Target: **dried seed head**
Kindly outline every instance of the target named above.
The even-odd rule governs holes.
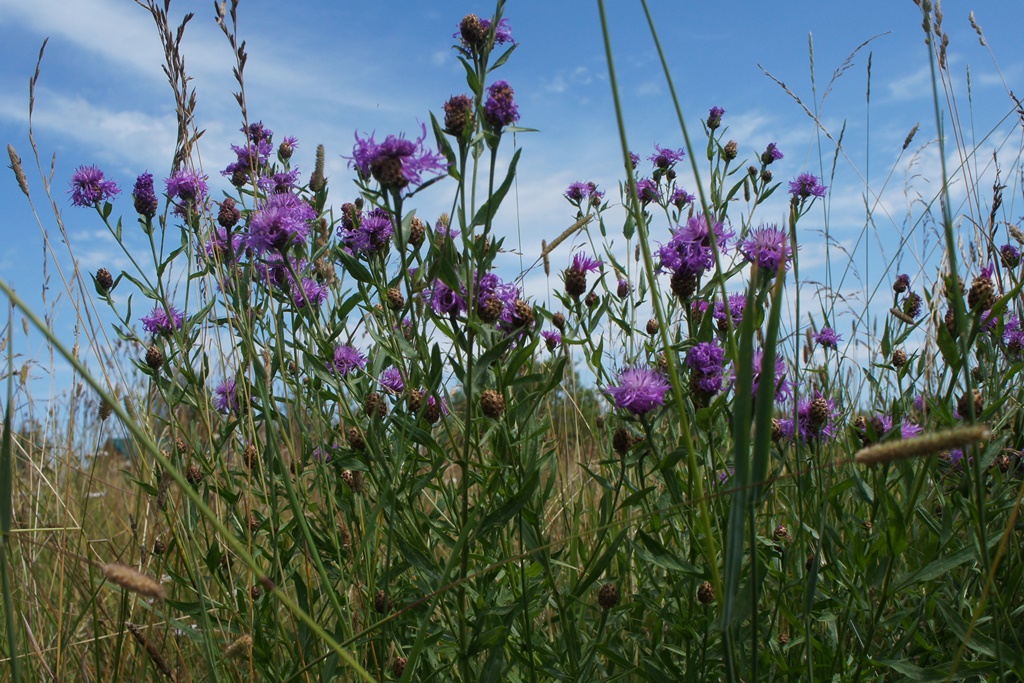
[[[564,273],[565,292],[576,300],[586,292],[587,286],[586,273],[580,270],[573,268],[569,268]]]
[[[686,300],[692,297],[696,290],[698,282],[696,275],[688,271],[682,270],[675,271],[671,279],[671,288],[673,293],[681,300]]]
[[[534,314],[531,306],[525,301],[521,299],[516,299],[512,317],[516,327],[522,327],[530,330],[533,327],[535,320]]]
[[[376,592],[374,603],[375,610],[380,614],[388,614],[393,608],[394,604],[392,599],[387,596],[386,592],[382,588]]]
[[[426,233],[425,223],[417,217],[414,217],[410,224],[410,229],[409,242],[414,248],[418,248],[424,241]]]
[[[957,404],[957,409],[960,415],[963,419],[967,419],[970,415],[971,409],[973,405],[973,414],[975,418],[978,418],[982,412],[984,407],[983,397],[979,390],[975,390],[970,394],[964,394],[959,397]]]
[[[898,369],[902,367],[906,364],[907,360],[907,356],[904,350],[898,349],[893,352],[892,357],[892,365]]]
[[[614,451],[621,456],[625,454],[636,442],[634,436],[624,427],[620,427],[615,430],[612,439],[612,443]]]
[[[347,438],[349,445],[352,449],[361,451],[365,449],[366,445],[362,434],[358,428],[354,426],[350,426],[347,431]]]
[[[235,659],[247,657],[253,645],[253,640],[251,636],[247,634],[238,638],[227,647],[224,652],[225,657],[229,659]]]
[[[476,51],[482,48],[485,42],[487,33],[479,19],[475,14],[468,14],[462,20],[459,27],[461,37],[472,50]]]
[[[408,410],[415,413],[419,411],[422,404],[422,394],[418,389],[410,388],[406,392],[406,399]]]
[[[137,625],[127,621],[126,627],[133,637],[146,651],[151,660],[160,672],[169,678],[173,678],[173,673],[169,665],[162,655],[155,643],[151,642]]]
[[[164,588],[152,578],[130,567],[119,564],[104,564],[99,567],[106,580],[131,592],[147,597],[162,600],[166,597]]]
[[[560,312],[552,315],[552,323],[554,327],[560,331],[564,332],[565,326],[565,316]]]
[[[497,419],[504,413],[505,407],[505,400],[501,393],[492,389],[488,389],[481,392],[480,401],[482,411],[486,417]]]
[[[976,276],[972,282],[972,285],[968,295],[968,304],[971,310],[989,310],[994,304],[996,299],[993,282],[989,277],[983,276]]]
[[[386,297],[390,308],[395,311],[401,310],[404,307],[405,301],[400,289],[396,287],[392,287],[387,290]]]
[[[910,283],[909,275],[905,274],[899,274],[896,278],[893,284],[893,289],[895,293],[900,294],[905,292],[909,289]]]
[[[364,489],[362,475],[360,471],[346,470],[342,470],[341,478],[351,491],[356,494],[361,494]]]
[[[234,199],[227,197],[220,204],[217,219],[219,225],[227,230],[229,230],[237,224],[241,218],[241,214]]]
[[[597,294],[593,292],[590,292],[585,299],[585,305],[589,308],[594,308],[599,302],[599,298]]]
[[[392,671],[395,678],[401,678],[404,673],[405,669],[407,665],[407,658],[403,657],[396,657],[396,658],[392,666]]]
[[[736,159],[738,155],[738,144],[735,140],[731,140],[724,146],[723,156],[727,161],[731,161]]]
[[[614,583],[606,583],[599,589],[597,601],[600,607],[605,610],[609,610],[617,605],[619,600],[619,596],[617,588]]]
[[[659,330],[659,323],[657,319],[653,318],[647,322],[646,327],[646,331],[648,335],[653,336],[657,334]]]
[[[26,176],[23,169],[22,162],[12,145],[8,144],[7,149],[11,163],[11,167],[15,174],[18,185],[27,198],[30,196],[29,189]]]
[[[203,473],[199,465],[195,463],[191,463],[187,469],[185,475],[187,482],[194,487],[198,486],[201,482],[203,478]]]
[[[503,310],[503,305],[500,299],[491,295],[479,304],[477,311],[478,315],[481,321],[487,324],[495,323],[500,317]]]
[[[388,412],[388,404],[380,394],[376,392],[371,392],[367,395],[364,407],[365,414],[372,419],[373,417],[377,416],[382,418],[386,416]]]
[[[441,419],[442,413],[440,402],[435,399],[434,401],[427,400],[422,403],[424,419],[431,425],[436,424]]]
[[[317,146],[315,158],[315,165],[309,181],[309,189],[315,192],[321,192],[326,188],[327,180],[324,174],[325,158],[325,147],[321,144]]]
[[[871,465],[922,456],[955,449],[960,449],[990,438],[991,433],[985,425],[969,425],[963,427],[925,434],[914,438],[879,444],[862,449],[855,454],[855,461],[862,464]]]
[[[146,365],[155,371],[160,369],[164,362],[164,357],[161,351],[157,346],[153,345],[148,348],[145,358]]]
[[[258,452],[255,444],[249,443],[246,447],[243,456],[243,461],[246,467],[251,470],[256,468],[258,461]]]
[[[818,396],[810,402],[807,418],[808,422],[808,426],[811,432],[818,433],[828,420],[829,414],[829,408],[827,400],[824,397]]]
[[[467,95],[457,95],[450,98],[443,106],[445,112],[444,123],[446,132],[458,138],[464,138],[468,139],[472,132],[475,119],[472,100]]]
[[[697,593],[697,598],[700,603],[707,605],[715,601],[715,595],[713,587],[711,583],[706,580],[699,585]]]
[[[100,268],[95,275],[95,284],[97,292],[105,296],[113,287],[114,283],[111,273],[105,268]]]

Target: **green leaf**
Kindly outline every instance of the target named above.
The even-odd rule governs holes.
[[[515,177],[516,167],[521,153],[521,149],[517,149],[510,163],[504,180],[501,184],[481,207],[477,212],[470,226],[470,230],[475,227],[488,225],[496,213],[500,205],[510,188]]]
[[[629,529],[623,529],[613,540],[605,551],[596,562],[593,563],[585,575],[577,584],[572,594],[578,598],[582,597],[583,593],[593,584],[600,575],[602,575],[610,564]]]
[[[696,576],[702,576],[703,572],[695,566],[676,557],[655,538],[641,531],[636,535],[641,545],[632,544],[639,557],[649,562],[668,570],[690,574]]]

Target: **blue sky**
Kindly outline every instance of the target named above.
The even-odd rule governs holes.
[[[747,159],[774,140],[787,156],[774,167],[779,180],[830,167],[835,150],[790,95],[763,74],[764,67],[813,108],[808,45],[812,35],[819,100],[833,74],[859,44],[879,36],[855,56],[831,90],[821,112],[822,125],[836,138],[846,121],[844,144],[827,206],[831,237],[854,255],[861,281],[844,281],[841,294],[850,295],[881,282],[885,259],[894,257],[900,227],[919,214],[906,197],[933,198],[939,173],[929,71],[919,9],[909,0],[690,3],[652,0],[650,4],[695,143],[700,143],[700,121],[715,104],[727,110],[725,121]],[[44,197],[27,138],[28,84],[41,42],[49,36],[36,98],[35,136],[46,172],[55,153],[53,189],[81,269],[124,266],[94,213],[69,206],[66,182],[77,165],[96,163],[125,190],[115,208],[134,226],[129,194],[134,177],[145,169],[162,178],[169,168],[175,129],[172,97],[161,70],[162,57],[149,14],[130,0],[0,0],[0,139],[14,146],[24,161],[39,217],[58,257],[47,266],[49,303],[60,297],[52,322],[66,340],[72,338],[76,312],[61,287],[57,265],[67,274],[71,262]],[[287,3],[241,0],[240,33],[247,42],[246,84],[250,119],[263,121],[277,136],[296,135],[302,145],[294,158],[307,176],[317,142],[325,144],[335,205],[352,198],[351,173],[343,156],[351,153],[354,132],[412,133],[466,84],[451,47],[455,25],[467,11],[489,16],[494,6],[485,2]],[[562,231],[575,216],[560,195],[572,180],[594,180],[614,197],[622,166],[596,3],[510,0],[505,12],[520,48],[499,75],[515,88],[523,125],[541,132],[517,137],[523,151],[518,183],[498,223],[528,265],[538,257],[540,240]],[[949,65],[963,128],[980,143],[971,171],[984,189],[992,185],[991,153],[998,149],[1003,167],[1005,218],[1016,221],[1021,212],[1019,178],[1012,167],[1022,144],[1007,89],[1024,95],[1024,58],[1017,49],[1024,2],[989,0],[975,10],[1000,69],[968,23],[969,4],[946,0],[944,28],[949,36]],[[609,0],[609,12],[631,148],[646,157],[654,143],[680,148],[682,140],[640,3]],[[210,1],[174,0],[172,22],[188,10],[197,13],[185,34],[186,65],[198,95],[198,125],[207,131],[201,148],[203,166],[212,179],[232,158],[229,143],[241,143],[230,48],[214,22]],[[27,300],[40,307],[44,258],[43,232],[8,170],[0,183],[3,207],[0,272]],[[801,255],[822,279],[824,212],[809,215]],[[16,339],[17,364],[33,361],[32,377],[49,383],[51,365],[37,336]],[[914,274],[936,241],[917,230],[899,268]],[[421,196],[420,215],[435,216],[450,202],[450,189],[441,184]],[[865,224],[865,180],[879,195],[871,241],[857,243]],[[560,284],[536,271],[527,280],[527,289],[544,300],[546,287]],[[758,222],[781,222],[785,209],[783,200],[760,211]],[[900,147],[915,122],[921,131],[901,158]],[[965,204],[965,216],[987,216],[986,206]],[[57,390],[67,386],[66,370],[53,369]],[[866,98],[868,53],[872,58],[870,110]],[[556,270],[571,257],[568,245],[553,260]],[[952,192],[957,206],[970,196],[961,188]],[[973,108],[968,108],[968,68]]]

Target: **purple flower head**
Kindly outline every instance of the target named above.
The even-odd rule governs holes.
[[[659,252],[661,269],[698,275],[712,268],[715,262],[714,253],[711,247],[712,240],[711,236],[712,230],[709,226],[705,217],[701,215],[689,219],[685,226],[680,226],[675,230],[669,243],[660,247]],[[714,239],[721,254],[728,250],[728,241],[734,233],[726,230],[722,222],[716,222],[713,228]]]
[[[598,190],[596,184],[592,182],[573,182],[563,195],[575,205],[580,205],[586,200],[595,205],[599,204],[605,193]]]
[[[683,149],[674,150],[667,148],[663,148],[657,144],[655,144],[656,153],[647,158],[654,164],[656,168],[663,171],[668,169],[674,165],[682,159],[685,153]]]
[[[503,17],[498,22],[494,29],[495,35],[495,44],[497,45],[515,42],[511,33],[511,28],[507,19]],[[490,31],[492,23],[490,19],[481,19],[480,24],[484,31]]]
[[[137,177],[132,193],[135,210],[141,215],[150,218],[154,217],[158,209],[159,203],[155,193],[152,173],[145,172]]]
[[[910,280],[909,275],[904,273],[905,274],[899,274],[896,278],[893,285],[893,290],[898,294],[905,292],[910,288]]]
[[[729,296],[728,300],[729,306],[729,316],[731,319],[731,326],[735,329],[739,327],[742,322],[744,313],[747,303],[746,295],[742,293],[736,293]],[[729,327],[725,311],[725,307],[723,301],[716,301],[713,310],[713,316],[717,323],[717,328],[724,333]]]
[[[1004,266],[1010,269],[1013,269],[1020,265],[1021,259],[1021,253],[1017,248],[1010,244],[1004,244],[999,250],[1001,259]]]
[[[461,234],[459,230],[452,228],[445,218],[439,218],[435,223],[434,230],[436,235],[448,240],[454,240]]]
[[[544,330],[540,333],[547,347],[552,352],[561,344],[562,340],[560,333],[558,331],[550,330]]]
[[[708,129],[713,131],[720,127],[724,113],[726,113],[724,109],[717,106],[715,106],[710,109],[706,122]]]
[[[430,291],[430,305],[435,314],[439,316],[444,315],[448,315],[453,317],[468,311],[465,299],[465,292],[464,289],[461,296],[441,280],[436,280]]]
[[[260,177],[257,181],[257,186],[261,189],[268,193],[289,193],[299,189],[297,184],[299,173],[299,169],[295,168],[289,171],[284,171],[276,173],[271,176]]]
[[[223,261],[229,261],[233,256],[238,254],[242,244],[242,235],[236,232],[228,233],[228,229],[217,227],[211,234],[210,238],[205,245],[205,252],[208,258]]]
[[[982,267],[980,275],[982,278],[986,278],[991,279],[994,273],[995,268],[993,264],[990,264]]]
[[[785,361],[780,355],[776,355],[775,360],[775,379],[776,390],[775,395],[776,401],[788,399],[792,394],[794,387],[793,383],[788,380],[787,375],[787,369]],[[759,349],[755,352],[753,360],[753,368],[754,372],[752,388],[753,394],[757,394],[762,371],[763,355],[763,351]]]
[[[783,266],[788,270],[792,254],[792,249],[787,235],[783,230],[774,225],[768,225],[751,230],[747,238],[739,243],[738,250],[748,262],[754,264],[763,271],[773,275],[777,272],[779,267]]]
[[[506,81],[501,80],[493,83],[488,89],[488,98],[484,107],[484,114],[487,121],[496,128],[501,128],[512,124],[519,120],[518,108],[513,99],[514,91]]]
[[[636,185],[637,195],[642,203],[646,204],[659,201],[661,197],[661,192],[656,182],[648,178],[644,178],[637,181]]]
[[[797,411],[797,423],[794,435],[798,435],[801,441],[805,443],[818,439],[827,440],[834,439],[837,433],[836,424],[839,414],[836,402],[833,398],[826,399],[819,391],[815,391],[815,399],[802,399],[798,402]],[[818,411],[820,406],[825,406],[824,415],[812,415]],[[815,420],[820,420],[824,417],[822,421],[815,424]]]
[[[796,199],[805,199],[809,197],[816,197],[820,198],[824,197],[827,187],[820,184],[817,176],[809,173],[800,173],[797,178],[789,183],[789,192]]]
[[[686,192],[686,191],[680,188],[676,188],[673,193],[670,201],[676,208],[680,210],[691,204],[695,201],[695,196]]]
[[[477,283],[477,301],[478,305],[484,305],[490,298],[496,298],[503,304],[503,310],[513,306],[520,295],[520,291],[516,285],[503,282],[495,273],[488,273],[480,277]]]
[[[278,157],[284,161],[288,161],[299,146],[299,143],[296,137],[292,136],[285,136],[282,140],[278,148]]]
[[[1004,326],[1003,337],[1003,343],[1009,356],[1016,358],[1020,357],[1024,351],[1024,330],[1021,325],[1020,319],[1012,313]]]
[[[628,280],[624,278],[618,278],[617,285],[617,295],[621,298],[625,298],[629,295],[633,288]]]
[[[329,362],[328,367],[333,373],[342,377],[348,376],[352,371],[364,368],[367,362],[367,358],[351,345],[340,345],[336,347],[333,355],[333,359]]]
[[[725,352],[716,342],[702,342],[697,344],[688,351],[685,362],[692,371],[705,375],[719,375],[723,372]]]
[[[618,385],[609,385],[605,391],[611,396],[617,408],[624,409],[636,415],[645,414],[657,406],[663,405],[665,393],[669,390],[670,386],[661,373],[649,368],[636,367],[622,370],[618,376]]]
[[[812,336],[814,342],[827,349],[837,349],[838,343],[842,341],[841,335],[837,334],[832,328],[825,326],[817,333]]]
[[[226,414],[231,413],[236,413],[240,410],[240,405],[237,393],[237,386],[235,378],[227,378],[215,388],[214,392],[213,403],[214,407],[218,412]]]
[[[165,181],[169,200],[179,199],[182,205],[200,205],[205,202],[208,195],[207,176],[181,168]]]
[[[278,251],[284,250],[294,244],[305,244],[310,229],[308,222],[316,218],[316,211],[305,201],[296,195],[286,193],[272,195],[260,205],[250,221],[248,237],[246,241],[248,246],[259,252]]]
[[[177,310],[175,306],[171,304],[165,307],[161,305],[156,305],[148,316],[144,316],[140,319],[146,331],[154,335],[161,335],[166,336],[172,334],[177,330],[181,328],[184,318],[183,314]]]
[[[901,439],[908,439],[916,437],[923,432],[923,428],[917,424],[904,419],[901,423],[900,429]]]
[[[766,149],[762,154],[760,158],[763,165],[767,166],[774,162],[783,158],[783,153],[779,150],[774,142],[768,144]]]
[[[951,469],[959,471],[963,467],[964,455],[962,449],[953,449],[943,454],[950,468]]]
[[[600,271],[602,264],[600,260],[592,258],[590,255],[582,251],[575,253],[570,266],[568,270],[580,273],[592,273]]]
[[[490,32],[492,25],[492,20],[484,18],[479,18],[474,15],[469,15],[460,22],[458,29],[452,37],[460,40],[463,48],[472,54],[471,50],[480,48],[481,36],[486,37]],[[502,17],[494,28],[494,44],[498,45],[515,42],[512,36],[511,29],[507,19]],[[471,16],[474,21],[468,23]]]
[[[387,248],[390,239],[394,233],[393,225],[390,216],[384,208],[375,208],[362,216],[357,225],[347,230],[343,227],[339,230],[344,230],[342,237],[344,244],[355,253],[367,254],[382,251]]]
[[[95,206],[99,202],[107,200],[119,194],[120,190],[114,181],[104,179],[104,172],[95,166],[80,166],[74,172],[71,179],[71,188],[69,192],[72,196],[71,202],[74,206],[85,207]]]
[[[400,370],[394,366],[390,366],[382,372],[380,379],[380,383],[389,393],[398,394],[404,390],[404,382],[402,378]]]
[[[629,152],[630,161],[631,165],[631,169],[635,170],[639,166],[640,159],[639,155],[633,152]]]
[[[327,299],[327,286],[320,284],[314,278],[303,278],[301,286],[293,286],[292,291],[292,300],[297,308],[303,308],[309,305],[316,309]]]
[[[271,287],[277,287],[283,290],[290,290],[296,285],[292,272],[299,273],[304,271],[306,264],[304,259],[293,259],[278,253],[269,255],[265,260],[254,262],[254,270],[258,279]]]
[[[422,173],[442,174],[447,172],[448,163],[442,154],[424,148],[423,143],[427,135],[425,125],[422,125],[422,134],[417,140],[413,141],[400,136],[389,135],[382,143],[377,143],[372,134],[366,139],[361,138],[356,133],[356,142],[350,162],[350,167],[356,168],[363,178],[374,177],[385,189],[400,190],[409,185],[417,186],[422,183]]]
[[[980,322],[980,330],[984,332],[993,332],[996,328],[999,321],[999,316],[992,313],[992,310],[985,310],[982,314]]]
[[[252,173],[259,173],[266,165],[273,150],[272,140],[273,132],[263,126],[262,122],[256,122],[239,130],[246,135],[247,141],[246,146],[230,145],[236,156],[236,161],[229,165],[222,171],[222,175],[232,178],[232,183],[241,186],[247,180]]]

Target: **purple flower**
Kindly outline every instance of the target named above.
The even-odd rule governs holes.
[[[617,285],[617,295],[619,298],[623,298],[627,297],[633,288],[629,281],[623,278],[618,278]]]
[[[683,149],[674,150],[667,148],[663,148],[657,144],[655,144],[656,153],[647,158],[654,164],[656,168],[663,171],[668,169],[682,159],[685,153]]]
[[[739,243],[738,249],[748,262],[754,264],[760,269],[771,275],[775,274],[781,265],[788,269],[792,254],[792,249],[787,235],[783,230],[774,225],[768,225],[751,230],[747,238]]]
[[[165,181],[169,200],[179,199],[184,205],[201,205],[207,197],[208,190],[206,181],[208,176],[198,174],[197,172],[182,169],[177,171]]]
[[[71,202],[74,206],[85,207],[95,206],[99,202],[107,200],[119,194],[120,190],[115,182],[111,180],[105,180],[103,171],[95,166],[80,166],[74,172],[71,179],[71,188],[69,192],[72,196]]]
[[[157,305],[148,316],[143,316],[140,320],[143,324],[146,331],[154,335],[169,335],[181,328],[184,317],[172,304],[165,307],[161,305]]]
[[[250,221],[246,245],[260,252],[284,250],[294,244],[305,244],[309,231],[308,222],[316,218],[316,211],[305,201],[295,194],[273,194],[268,200],[261,203]]]
[[[777,148],[775,142],[770,142],[767,147],[760,157],[761,161],[765,166],[769,165],[775,161],[783,159],[783,153]]]
[[[344,223],[339,229],[344,244],[355,253],[368,254],[384,250],[387,246],[394,233],[393,225],[390,216],[386,210],[378,207],[364,215],[350,228],[346,229]]]
[[[1021,253],[1017,248],[1010,244],[1004,244],[999,250],[1000,255],[1003,265],[1011,269],[1018,267],[1021,261]]]
[[[657,202],[662,196],[657,184],[652,179],[644,178],[636,182],[637,195],[643,204],[647,204],[653,202]]]
[[[417,140],[413,141],[400,136],[389,135],[382,143],[377,143],[372,134],[364,140],[356,134],[356,143],[350,163],[350,167],[356,168],[364,178],[374,177],[385,189],[400,190],[409,185],[416,186],[422,184],[422,174],[427,173],[443,174],[447,171],[448,163],[442,154],[428,150],[422,145],[427,136],[425,125],[422,125],[422,134]]]
[[[542,339],[543,338],[548,349],[553,352],[555,348],[561,344],[562,340],[560,333],[558,331],[550,330],[545,330],[541,332]]]
[[[819,439],[833,439],[836,435],[836,421],[838,417],[838,408],[835,400],[830,398],[825,399],[819,391],[815,391],[815,399],[802,399],[798,402],[797,411],[797,423],[793,429],[792,420],[784,420],[783,432],[786,433],[792,430],[792,436],[799,436],[800,440],[805,443]],[[816,414],[824,407],[823,414]]]
[[[237,393],[237,386],[235,378],[228,378],[215,388],[214,392],[213,405],[218,412],[226,414],[231,413],[238,413],[240,405]]]
[[[602,265],[601,261],[593,258],[581,250],[575,254],[572,260],[569,270],[575,271],[579,273],[591,273],[598,272]]]
[[[714,342],[702,342],[689,349],[685,361],[691,372],[690,378],[691,388],[697,393],[699,397],[706,400],[715,395],[721,390],[723,383],[723,370],[725,355],[724,350]]]
[[[212,259],[219,259],[225,261],[238,253],[241,247],[242,239],[242,234],[233,231],[229,236],[228,230],[224,228],[215,228],[205,246],[205,252],[207,256]]]
[[[685,226],[680,226],[675,230],[669,243],[659,247],[660,269],[698,275],[710,269],[715,263],[714,253],[711,247],[711,231],[705,217],[701,215],[689,219]],[[716,222],[713,228],[715,242],[720,253],[727,252],[728,241],[734,233],[727,231],[721,222]]]
[[[261,189],[269,193],[288,193],[298,189],[297,183],[300,169],[296,168],[289,171],[278,172],[271,176],[261,177],[257,180],[257,186]]]
[[[584,199],[589,199],[590,203],[595,205],[599,204],[605,193],[598,190],[596,184],[592,182],[573,182],[566,191],[564,195],[569,201],[578,206],[583,203]]]
[[[390,366],[382,372],[380,379],[381,385],[389,392],[395,394],[401,393],[404,389],[404,383],[399,369],[394,366]]]
[[[729,296],[728,300],[729,306],[729,316],[731,319],[731,324],[734,329],[739,327],[742,322],[744,313],[747,303],[746,295],[742,293],[736,293]],[[714,307],[713,316],[717,323],[718,329],[724,332],[728,329],[728,322],[726,316],[724,303],[721,301],[716,301]]]
[[[1024,330],[1021,325],[1020,319],[1015,315],[1010,315],[1004,327],[1003,340],[1006,349],[1006,353],[1012,357],[1020,357],[1024,348]]]
[[[629,152],[630,161],[632,170],[635,170],[639,164],[640,160],[639,155],[633,152]]]
[[[507,126],[519,120],[518,108],[513,99],[514,91],[506,81],[502,80],[493,83],[488,89],[488,97],[484,107],[484,114],[487,121],[496,128]]]
[[[706,124],[709,130],[716,130],[721,124],[722,118],[725,112],[723,108],[715,106],[710,109]]]
[[[355,370],[364,368],[367,362],[367,358],[351,345],[338,345],[335,350],[332,361],[328,365],[329,369],[335,374],[344,377]]]
[[[265,167],[273,150],[272,140],[273,132],[263,126],[262,122],[256,122],[239,130],[246,135],[248,144],[244,146],[230,145],[236,156],[236,161],[225,168],[222,174],[232,179],[232,183],[240,187],[253,172],[258,173]]]
[[[435,223],[434,230],[436,235],[444,239],[453,240],[460,235],[460,231],[450,227],[450,224],[445,222],[445,219],[439,218]]]
[[[135,210],[141,215],[150,218],[154,217],[158,208],[158,200],[155,193],[152,173],[145,172],[137,177],[132,193]]]
[[[946,460],[950,468],[954,470],[959,470],[963,468],[964,452],[960,449],[953,449],[943,454],[943,456]]]
[[[686,191],[680,188],[676,188],[673,193],[670,201],[679,211],[695,201],[695,196],[686,192]]]
[[[293,286],[292,297],[293,302],[297,308],[303,308],[309,305],[315,308],[319,307],[327,298],[327,287],[321,284],[314,279],[308,278],[303,278],[301,287]]]
[[[305,259],[294,259],[274,253],[264,260],[255,263],[254,267],[257,277],[271,287],[279,287],[283,289],[291,289],[294,284],[293,272],[300,273],[305,269],[306,263]]]
[[[606,392],[611,396],[617,408],[625,409],[636,415],[645,414],[657,406],[663,405],[665,393],[669,390],[670,386],[660,372],[647,368],[636,367],[622,370],[618,376],[618,386],[610,385],[606,388]]]
[[[902,439],[908,439],[916,437],[923,432],[923,428],[917,424],[904,419],[901,423],[900,431]]]
[[[780,356],[776,354],[775,361],[775,379],[776,390],[775,394],[776,402],[787,399],[791,396],[794,387],[793,383],[789,381],[786,374],[787,370],[785,360]],[[760,349],[755,352],[753,360],[753,367],[754,373],[753,378],[752,391],[756,395],[761,377],[763,358],[763,350]]]
[[[832,328],[825,326],[817,333],[812,336],[812,339],[818,344],[827,349],[837,349],[838,343],[842,341],[841,335],[837,334]]]
[[[467,305],[464,297],[466,292],[464,290],[462,297],[458,294],[441,280],[436,280],[430,292],[430,305],[435,314],[439,316],[444,315],[456,316],[467,311]]]
[[[278,157],[284,161],[288,161],[299,145],[297,138],[293,136],[285,136],[282,140],[278,148]]]
[[[817,176],[807,173],[800,173],[797,178],[789,183],[789,192],[794,198],[805,199],[809,197],[824,197],[827,187],[820,184]]]
[[[511,28],[507,19],[503,17],[494,28],[494,44],[499,45],[509,43],[515,43],[511,33]],[[463,47],[472,49],[473,47],[462,32],[463,24],[466,20],[465,18],[459,26],[459,31],[453,34],[452,38],[457,38],[461,40]],[[489,33],[493,22],[489,19],[483,18],[477,18],[480,30],[485,35]]]

